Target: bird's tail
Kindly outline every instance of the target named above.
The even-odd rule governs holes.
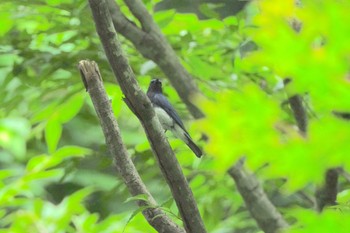
[[[198,158],[200,158],[202,155],[203,154],[201,149],[194,143],[190,137],[186,135],[188,140],[188,142],[186,143],[189,148],[193,151]]]

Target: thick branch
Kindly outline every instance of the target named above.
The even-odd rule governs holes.
[[[261,229],[266,233],[274,233],[279,231],[284,228],[288,227],[288,223],[284,220],[282,216],[268,198],[254,175],[247,172],[244,168],[244,159],[242,158],[237,164],[230,168],[228,172],[234,180],[236,184],[237,188],[244,200],[247,208],[252,216],[255,220]]]
[[[140,88],[137,83],[134,75],[123,52],[115,31],[112,22],[107,6],[104,0],[89,0],[90,5],[94,18],[97,31],[102,43],[111,67],[124,94],[128,104],[141,122],[145,130],[153,151],[157,159],[162,172],[171,190],[183,220],[185,228],[187,232],[196,232],[201,233],[206,231],[191,190],[176,158],[166,138],[149,100],[145,94]]]
[[[141,200],[137,201],[137,204],[141,207],[151,207],[144,210],[143,214],[151,226],[152,225],[158,232],[162,232],[166,233],[168,232],[179,233],[185,231],[178,226],[159,208],[157,208],[158,205],[142,181],[132,161],[131,160],[126,148],[122,141],[118,125],[113,113],[111,105],[108,97],[103,86],[101,76],[97,65],[95,62],[85,61],[80,61],[78,67],[81,73],[84,84],[86,89],[90,95],[101,124],[106,140],[106,144],[110,152],[113,157],[114,163],[129,191],[133,196],[140,195],[145,195],[147,201]]]
[[[140,22],[144,30],[138,28],[127,19],[122,13],[114,0],[107,0],[108,5],[116,31],[120,33],[134,44],[137,50],[145,57],[154,61],[161,69],[168,78],[170,82],[175,89],[182,100],[186,105],[188,109],[195,118],[200,118],[204,116],[202,112],[191,102],[191,97],[194,95],[201,95],[192,77],[182,65],[179,59],[174,51],[166,40],[158,26],[154,22],[152,18],[141,1],[137,0],[126,0],[125,2],[128,6],[130,10]]]

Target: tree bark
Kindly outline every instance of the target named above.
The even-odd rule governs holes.
[[[85,61],[80,61],[78,67],[80,71],[85,87],[91,98],[101,125],[106,140],[106,144],[113,158],[114,164],[132,196],[142,195],[145,197],[137,201],[138,206],[141,208],[146,208],[142,212],[144,216],[151,226],[159,232],[168,233],[168,232],[177,233],[183,233],[185,231],[174,223],[158,206],[159,206],[147,189],[136,169],[121,138],[119,127],[115,118],[113,112],[110,102],[102,83],[102,79],[97,65],[95,62]]]
[[[336,204],[337,192],[337,188],[338,178],[339,176],[337,168],[331,168],[333,169],[328,169],[325,175],[325,179],[323,187],[316,191],[317,211],[321,212],[325,206],[334,205]]]
[[[96,26],[96,29],[102,43],[110,65],[125,96],[125,100],[129,107],[139,119],[145,131],[161,170],[170,188],[182,218],[186,231],[193,233],[201,233],[206,231],[191,190],[176,158],[164,134],[163,130],[148,98],[138,85],[134,75],[123,52],[112,23],[112,20],[105,0],[89,0],[90,5]]]
[[[266,233],[275,233],[280,231],[283,229],[288,227],[288,223],[284,220],[282,216],[268,198],[254,175],[247,172],[244,168],[244,157],[237,162],[237,164],[231,167],[228,172],[234,180],[236,184],[238,190],[245,202],[246,206],[249,211],[251,215],[255,220],[261,229]]]
[[[141,0],[124,0],[130,10],[140,22],[142,26],[142,29],[139,28],[132,22],[125,17],[117,4],[114,0],[107,0],[108,5],[112,18],[114,26],[116,31],[121,34],[133,43],[137,50],[145,57],[155,62],[161,69],[168,78],[170,82],[175,89],[182,100],[186,105],[188,109],[195,118],[200,118],[204,116],[200,109],[191,102],[191,97],[195,95],[201,95],[193,79],[186,69],[182,65],[174,50],[171,47],[165,38],[158,26],[154,21],[143,4]]]
[[[293,112],[294,117],[301,134],[304,136],[306,136],[308,124],[307,112],[303,105],[303,101],[302,97],[298,94],[297,94],[290,97],[289,98],[289,103],[291,108]]]
[[[308,118],[306,109],[303,104],[303,97],[299,94],[295,94],[288,97],[288,102],[290,106],[295,120],[297,124],[299,130],[302,136],[306,137],[307,135],[308,122]],[[285,87],[292,82],[292,78],[285,78],[283,81]]]

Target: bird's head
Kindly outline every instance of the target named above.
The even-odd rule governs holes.
[[[150,83],[147,93],[151,92],[156,93],[162,93],[162,82],[158,79],[153,79]]]

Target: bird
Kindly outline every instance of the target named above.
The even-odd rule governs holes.
[[[147,95],[150,100],[152,104],[156,114],[162,126],[165,131],[170,130],[174,135],[176,137],[180,139],[193,151],[195,155],[199,158],[203,155],[202,150],[195,144],[190,136],[178,114],[168,100],[163,94],[162,87],[162,82],[158,79],[152,79],[147,91]]]

